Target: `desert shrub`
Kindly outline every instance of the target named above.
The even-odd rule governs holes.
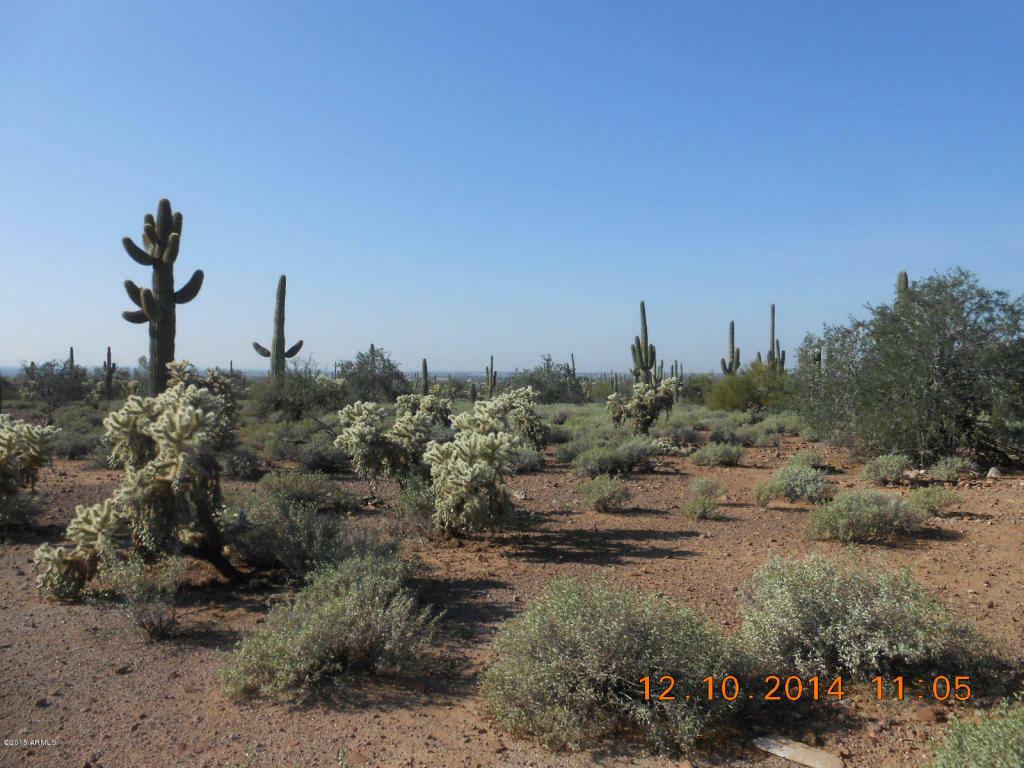
[[[577,455],[572,464],[572,472],[579,477],[589,476],[594,477],[601,474],[624,474],[638,470],[646,470],[651,466],[650,458],[658,453],[658,448],[650,438],[631,438],[618,445],[609,445],[588,449]]]
[[[764,509],[767,509],[771,501],[777,498],[777,490],[774,484],[771,480],[764,480],[756,483],[753,489],[753,493],[756,505]]]
[[[956,482],[971,475],[974,463],[969,459],[961,456],[947,456],[940,459],[929,467],[928,471],[932,478],[940,482]]]
[[[17,496],[21,488],[34,487],[39,471],[50,452],[52,443],[58,432],[55,428],[31,425],[0,412],[0,528],[25,524],[36,508]]]
[[[300,364],[296,363],[280,377],[267,376],[257,379],[247,389],[247,399],[251,413],[260,418],[275,417],[284,420],[295,421],[335,410],[343,406],[350,398],[343,379],[329,377],[320,372],[313,361],[306,361]]]
[[[411,392],[411,385],[395,362],[391,360],[389,353],[371,344],[367,352],[357,352],[355,360],[335,363],[338,374],[345,381],[345,390],[351,400],[377,403],[397,401],[397,396]]]
[[[512,388],[531,387],[536,394],[536,402],[541,403],[573,403],[578,404],[587,402],[587,395],[580,380],[576,377],[574,369],[567,363],[554,363],[550,355],[542,355],[540,364],[528,371],[516,371],[507,378],[505,385]]]
[[[912,462],[909,456],[901,454],[885,454],[876,457],[867,463],[861,473],[861,477],[873,483],[882,485],[899,483],[904,473],[912,467]]]
[[[74,460],[89,456],[99,445],[104,431],[103,420],[107,412],[105,408],[97,407],[83,403],[72,403],[55,408],[52,414],[52,424],[61,430],[52,441],[52,451],[54,455]]]
[[[323,679],[366,670],[381,671],[398,668],[414,659],[431,638],[435,627],[426,610],[419,609],[411,592],[404,585],[407,569],[394,557],[357,555],[311,573],[309,582],[291,602],[272,607],[264,624],[239,642],[223,675],[224,686],[231,697],[283,694],[307,691]]]
[[[231,477],[246,480],[257,480],[265,474],[258,455],[250,449],[243,446],[237,446],[232,449],[221,454],[220,459],[225,474]]]
[[[548,445],[559,445],[566,444],[573,440],[573,435],[572,431],[562,426],[556,426],[549,427],[547,442]]]
[[[543,468],[544,462],[544,457],[540,452],[532,448],[520,448],[515,452],[514,464],[516,473],[523,473],[536,472]]]
[[[724,493],[725,487],[717,480],[710,478],[695,478],[690,485],[688,496],[682,506],[682,512],[689,517],[695,519],[705,519],[718,507],[720,496]]]
[[[657,386],[643,383],[634,384],[629,399],[617,393],[610,394],[607,400],[607,409],[610,417],[614,424],[621,425],[629,421],[635,435],[645,435],[661,413],[670,410],[674,402],[674,394],[673,390],[676,379],[671,378],[663,381]]]
[[[706,441],[705,437],[698,431],[680,422],[675,421],[654,426],[652,433],[654,437],[666,440],[677,446],[685,446],[689,445],[698,446],[703,445]]]
[[[393,499],[392,504],[393,515],[392,524],[399,534],[411,534],[422,539],[430,536],[433,529],[433,518],[436,510],[434,492],[433,487],[418,479],[407,484]]]
[[[315,435],[309,442],[298,446],[295,455],[295,461],[307,472],[321,472],[327,474],[334,474],[342,472],[347,467],[347,458],[345,452],[330,441]]]
[[[691,456],[694,462],[701,466],[737,466],[745,451],[744,446],[725,443],[710,443],[696,450]]]
[[[862,678],[920,668],[963,669],[981,652],[981,643],[970,626],[954,620],[948,608],[926,591],[907,569],[891,572],[867,566],[842,565],[830,562],[816,554],[798,562],[773,558],[755,574],[746,588],[741,643],[766,672],[806,675],[848,675]]]
[[[240,494],[231,500],[221,516],[227,542],[248,564],[260,568],[282,567],[299,580],[318,567],[333,564],[358,554],[370,554],[381,557],[395,553],[397,543],[372,531],[354,527],[347,518],[321,511],[307,502],[268,499]]]
[[[23,365],[22,379],[20,389],[21,396],[26,399],[43,401],[49,408],[54,408],[58,405],[80,401],[85,397],[89,388],[88,372],[85,367],[74,364],[73,359],[63,361],[53,360],[37,365],[33,363],[28,366]]]
[[[960,503],[962,499],[955,493],[947,488],[939,486],[927,486],[915,490],[908,496],[908,502],[913,506],[931,515],[936,515],[942,510],[954,504]]]
[[[739,374],[724,377],[715,383],[707,397],[706,402],[709,407],[716,410],[737,411],[762,410],[768,408],[779,408],[784,404],[787,396],[786,377],[784,371],[775,369],[756,360]]]
[[[589,449],[586,441],[580,440],[572,440],[572,441],[560,444],[556,446],[554,452],[556,460],[563,463],[567,463],[571,462],[581,453]]]
[[[1024,764],[1024,704],[1019,695],[1015,703],[1005,699],[994,709],[977,720],[970,718],[954,718],[945,728],[942,739],[932,739],[930,745],[936,758],[924,768],[969,768],[975,766],[985,766],[989,768],[1018,768]]]
[[[240,431],[240,440],[243,445],[255,451],[263,458],[270,461],[298,461],[303,448],[317,438],[322,426],[312,419],[305,419],[298,421],[261,423],[245,425]]]
[[[99,576],[122,600],[125,613],[146,635],[152,642],[174,635],[178,628],[175,600],[179,583],[184,572],[184,563],[178,558],[169,558],[161,561],[152,566],[147,566],[138,554],[134,553],[125,558],[114,557],[103,563],[99,570]]]
[[[852,320],[848,326],[825,326],[823,338],[806,337],[795,377],[802,395],[797,399],[801,415],[821,434],[862,445],[872,451],[893,450],[924,459],[963,452],[988,454],[998,461],[1008,454],[1018,454],[1024,446],[1024,400],[1020,396],[1020,383],[1024,378],[1024,305],[1004,292],[983,289],[971,273],[957,269],[914,282],[890,304],[867,307],[871,315],[865,320]]]
[[[319,511],[342,511],[350,513],[358,509],[359,501],[353,494],[341,488],[338,483],[323,473],[302,473],[283,470],[278,470],[262,476],[258,484],[259,490],[274,502],[280,505],[287,505],[293,502],[309,504]]]
[[[924,513],[897,495],[873,491],[860,491],[854,490],[837,495],[832,501],[816,506],[811,512],[810,519],[812,535],[824,539],[834,539],[845,542],[864,541],[900,534],[910,534],[918,532],[925,517]]]
[[[611,513],[619,511],[622,506],[630,500],[631,496],[629,489],[625,487],[620,480],[607,474],[601,474],[583,485],[584,500],[587,506],[600,513]]]
[[[810,465],[790,462],[774,473],[770,481],[775,491],[775,497],[781,496],[789,501],[795,501],[802,500],[814,502],[820,501],[828,496],[830,492],[830,484],[825,472]]]
[[[660,675],[673,675],[678,691],[699,690],[705,676],[736,674],[735,656],[726,639],[697,613],[675,600],[644,596],[602,581],[588,583],[571,579],[553,583],[522,616],[507,623],[499,632],[493,644],[497,660],[481,677],[481,690],[488,712],[503,729],[535,739],[549,747],[579,749],[591,747],[596,740],[626,731],[640,734],[650,746],[669,755],[688,750],[700,735],[726,715],[733,706],[719,696],[710,701],[699,698],[658,701]],[[643,680],[649,677],[651,696],[645,701]]]
[[[823,457],[819,452],[811,450],[801,451],[789,458],[786,462],[787,466],[801,466],[819,469],[825,466]]]

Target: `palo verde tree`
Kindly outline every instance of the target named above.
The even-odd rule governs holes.
[[[1006,292],[983,289],[973,274],[958,268],[900,287],[893,303],[867,307],[871,316],[864,320],[851,319],[847,326],[825,326],[823,337],[808,336],[804,342],[797,379],[803,395],[796,399],[804,417],[816,431],[865,446],[869,450],[909,452],[924,460],[965,451],[999,462],[1024,450],[1024,317],[1024,299],[1012,300]]]
[[[155,395],[162,393],[167,387],[169,375],[166,365],[175,359],[176,306],[193,300],[202,286],[204,275],[203,270],[197,270],[183,287],[176,291],[174,287],[174,265],[179,253],[182,219],[181,212],[173,212],[169,200],[160,199],[156,217],[149,213],[144,216],[143,241],[145,249],[139,247],[128,236],[122,239],[123,246],[130,257],[143,266],[152,267],[152,289],[141,288],[129,279],[124,284],[128,297],[140,309],[121,313],[127,321],[138,324],[149,323],[150,347],[149,357],[151,393]]]

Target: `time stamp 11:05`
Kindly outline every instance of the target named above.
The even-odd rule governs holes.
[[[748,693],[744,698],[753,699],[758,698],[768,701],[824,700],[830,697],[839,700],[851,692],[844,688],[842,676],[836,677],[830,681],[816,676],[805,678],[791,676],[786,678],[770,675],[764,679],[765,686],[756,693]],[[703,687],[698,691],[687,692],[678,690],[674,676],[664,675],[658,678],[644,677],[639,681],[643,686],[643,699],[666,701],[681,699],[697,699],[712,700],[719,698],[731,701],[744,695],[737,677],[730,675],[718,678],[710,675],[702,680]],[[914,678],[908,682],[920,684],[925,692],[910,698],[944,701],[951,699],[966,701],[971,697],[970,677],[966,676],[949,677],[942,675],[928,679]],[[888,680],[879,675],[871,680],[877,700],[888,698],[903,700],[905,696],[903,675]]]

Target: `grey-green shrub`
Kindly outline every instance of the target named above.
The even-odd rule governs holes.
[[[799,452],[788,459],[786,463],[787,466],[803,466],[818,469],[824,467],[824,460],[822,456],[819,452],[812,450],[805,450]]]
[[[532,448],[527,447],[523,447],[516,450],[514,460],[515,471],[518,473],[525,473],[536,472],[543,468],[544,462],[544,457],[540,452]]]
[[[598,512],[607,513],[619,511],[622,506],[630,500],[631,496],[629,489],[624,486],[621,481],[607,474],[601,474],[583,486],[584,499],[587,506]]]
[[[925,515],[922,511],[897,495],[874,491],[863,491],[853,490],[838,495],[831,501],[817,506],[811,510],[811,533],[818,538],[833,539],[846,542],[863,541],[900,534],[912,534],[920,531]]]
[[[703,466],[734,466],[738,464],[745,452],[745,448],[739,445],[724,443],[709,443],[695,451],[691,456],[694,463]]]
[[[881,485],[898,483],[903,478],[903,473],[912,468],[912,462],[909,456],[901,454],[884,454],[873,459],[865,465],[861,475],[865,480]]]
[[[691,481],[687,497],[681,508],[683,513],[689,517],[695,519],[707,518],[719,506],[719,499],[725,489],[721,482],[711,478],[696,478]]]
[[[972,768],[976,766],[988,768],[1020,768],[1024,763],[1024,702],[1019,694],[1015,702],[1005,700],[975,723],[974,718],[954,718],[946,727],[942,738],[934,738],[929,742],[936,758],[924,768]]]
[[[651,467],[650,457],[658,455],[658,447],[649,437],[629,438],[619,445],[609,444],[588,449],[577,455],[572,464],[572,472],[579,477],[589,476],[594,477],[600,474],[624,474],[634,471],[644,471]]]
[[[777,490],[771,480],[762,480],[755,484],[753,491],[755,502],[760,508],[767,509],[771,501],[777,498]]]
[[[968,458],[960,456],[946,456],[935,462],[928,470],[932,478],[940,482],[956,482],[972,474],[973,462]]]
[[[127,558],[112,558],[102,564],[99,570],[99,577],[122,599],[125,613],[146,635],[149,640],[154,641],[166,638],[176,633],[178,626],[175,598],[179,583],[184,572],[184,563],[178,558],[168,558],[148,567],[137,553],[131,553]]]
[[[893,674],[905,669],[928,668],[947,674],[950,669],[964,669],[984,652],[984,646],[970,625],[955,620],[948,608],[916,581],[908,569],[892,572],[866,566],[841,565],[814,554],[802,560],[772,559],[756,573],[745,589],[744,621],[740,634],[743,645],[765,672],[806,675],[850,675],[864,678],[879,674]]]
[[[326,678],[366,670],[397,669],[414,659],[433,636],[435,620],[430,620],[428,610],[418,608],[414,596],[404,584],[408,569],[394,557],[358,555],[312,573],[309,584],[298,593],[293,602],[278,605],[270,609],[266,622],[239,642],[223,675],[224,688],[233,698],[259,694],[278,695],[306,691]]]
[[[797,501],[801,500],[815,502],[820,501],[828,496],[830,492],[830,484],[826,473],[808,464],[795,463],[788,463],[774,473],[770,481],[777,497],[781,496],[789,501]]]
[[[319,510],[352,512],[358,509],[359,503],[357,498],[351,493],[341,488],[337,482],[321,472],[301,473],[284,470],[277,470],[262,477],[258,484],[259,490],[275,503],[287,505],[295,502],[309,504]]]
[[[908,502],[913,506],[931,515],[936,515],[942,510],[952,505],[960,503],[962,500],[956,493],[949,489],[941,486],[926,486],[915,490],[908,496]]]
[[[535,739],[548,747],[578,749],[592,747],[595,740],[629,731],[641,735],[651,747],[669,755],[688,750],[698,736],[721,720],[734,706],[719,696],[710,702],[701,697],[683,699],[683,692],[703,690],[701,680],[707,676],[738,675],[737,656],[724,636],[693,610],[673,599],[650,597],[601,581],[586,582],[573,579],[554,582],[520,617],[507,623],[499,632],[493,644],[496,660],[480,679],[487,710],[500,728]],[[658,681],[663,674],[675,677],[676,701],[658,701],[657,696],[665,688]],[[650,677],[651,699],[644,700],[643,677]]]

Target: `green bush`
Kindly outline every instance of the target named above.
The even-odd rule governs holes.
[[[103,563],[99,570],[99,577],[122,599],[125,613],[146,635],[151,642],[173,636],[178,628],[175,600],[178,586],[185,569],[184,564],[179,558],[168,558],[148,567],[136,552],[125,558],[113,558]]]
[[[227,691],[232,697],[281,694],[306,691],[324,679],[365,670],[380,671],[396,669],[415,659],[433,635],[435,621],[424,610],[418,609],[412,593],[403,585],[408,570],[394,557],[355,555],[335,565],[315,571],[293,602],[272,607],[264,624],[239,642],[222,677]]]
[[[785,374],[759,362],[754,362],[740,374],[727,376],[716,382],[707,397],[706,404],[714,410],[738,411],[781,407],[786,397],[786,379]]]
[[[525,473],[536,472],[542,469],[544,464],[544,459],[543,454],[532,448],[524,447],[518,449],[515,454],[514,463],[516,473]]]
[[[812,450],[805,450],[799,452],[791,457],[786,462],[787,466],[801,466],[819,469],[825,466],[823,457],[819,452]]]
[[[418,479],[407,484],[394,498],[392,503],[393,515],[393,524],[400,535],[410,534],[423,539],[428,538],[433,530],[433,518],[436,510],[434,492],[433,487]]]
[[[335,480],[320,472],[302,473],[285,470],[278,470],[262,476],[258,484],[259,489],[268,498],[280,505],[287,505],[295,502],[308,504],[321,511],[340,511],[351,513],[359,508],[359,500],[351,493],[341,488]]]
[[[342,380],[328,377],[320,372],[313,361],[297,363],[281,377],[264,376],[253,382],[246,390],[249,411],[260,418],[276,417],[291,421],[297,421],[338,409],[351,399]]]
[[[817,506],[810,512],[811,534],[821,539],[833,539],[846,542],[865,541],[900,534],[912,534],[919,531],[926,514],[897,495],[873,491],[852,490],[838,495],[831,501]]]
[[[936,515],[942,510],[952,505],[960,503],[962,499],[954,492],[944,487],[938,486],[929,486],[920,488],[912,492],[908,498],[908,502],[913,506],[931,515]]]
[[[359,553],[371,553],[378,556],[390,555],[397,550],[397,542],[383,538],[373,531],[356,528],[347,518],[331,513],[323,513],[310,503],[280,499],[273,500],[237,493],[221,513],[221,522],[228,545],[250,565],[259,568],[282,567],[299,580],[320,566],[333,564]]]
[[[793,378],[801,391],[797,400],[802,416],[821,434],[851,442],[872,450],[896,450],[923,459],[969,451],[996,458],[1020,453],[1024,447],[1024,398],[1020,398],[1020,383],[1024,378],[1024,355],[1019,354],[1024,340],[1024,303],[1003,291],[983,289],[971,273],[957,269],[914,282],[890,304],[869,307],[870,318],[852,321],[848,326],[826,327],[823,338],[807,337],[802,348],[801,365]],[[815,363],[819,349],[824,364]]]
[[[691,482],[688,496],[682,507],[683,513],[694,519],[702,519],[708,517],[718,506],[720,497],[726,489],[719,481],[709,478],[696,478]]]
[[[493,641],[497,660],[480,679],[487,710],[502,729],[530,737],[549,747],[579,749],[591,747],[597,739],[626,732],[641,734],[650,747],[671,755],[690,749],[695,739],[725,716],[734,706],[719,696],[709,702],[701,697],[683,698],[682,692],[701,690],[705,676],[737,675],[736,655],[726,639],[697,613],[671,599],[640,596],[633,590],[598,581],[589,583],[573,579],[554,582],[520,618],[508,622]],[[658,701],[660,676],[675,677],[675,701]],[[644,700],[644,677],[650,680],[650,699]]]
[[[265,473],[257,454],[244,446],[238,446],[224,453],[219,458],[225,474],[231,477],[246,480],[259,480]]]
[[[955,718],[946,726],[943,739],[931,739],[930,744],[936,759],[925,768],[972,768],[976,766],[988,768],[1020,768],[1024,763],[1024,703],[1019,694],[1015,703],[1005,700],[977,722],[970,718]]]
[[[319,472],[327,474],[334,474],[342,472],[347,467],[347,459],[344,450],[335,446],[331,441],[319,435],[315,435],[308,443],[304,443],[298,446],[293,459],[307,472]]]
[[[931,466],[928,471],[932,478],[940,482],[956,482],[970,476],[972,472],[973,463],[970,459],[960,456],[947,456],[940,459]]]
[[[913,467],[911,457],[901,454],[885,454],[876,457],[867,463],[861,473],[863,479],[876,484],[883,485],[900,483],[904,473]]]
[[[771,479],[757,482],[753,489],[753,493],[756,505],[764,509],[767,509],[771,501],[777,498],[777,490]]]
[[[624,504],[628,503],[631,497],[631,492],[623,485],[621,481],[607,474],[601,474],[583,485],[585,504],[598,512],[610,513],[619,511]]]
[[[807,464],[793,463],[791,461],[774,473],[770,482],[775,492],[775,497],[781,496],[788,501],[806,501],[817,502],[827,498],[830,493],[830,484],[826,473]]]
[[[924,589],[907,569],[890,572],[871,567],[835,564],[815,554],[801,561],[784,561],[775,557],[756,573],[746,588],[741,642],[765,672],[806,675],[847,675],[864,678],[880,674],[895,674],[917,669],[931,669],[948,675],[950,669],[964,670],[986,650],[970,625],[955,621],[948,608]]]
[[[746,449],[740,445],[724,443],[710,443],[694,451],[691,457],[695,464],[702,466],[737,466]]]
[[[577,455],[572,464],[572,472],[579,477],[589,476],[594,477],[600,474],[624,474],[634,471],[645,471],[651,467],[650,459],[659,453],[657,445],[649,437],[629,438],[619,445],[609,445],[589,449]]]

